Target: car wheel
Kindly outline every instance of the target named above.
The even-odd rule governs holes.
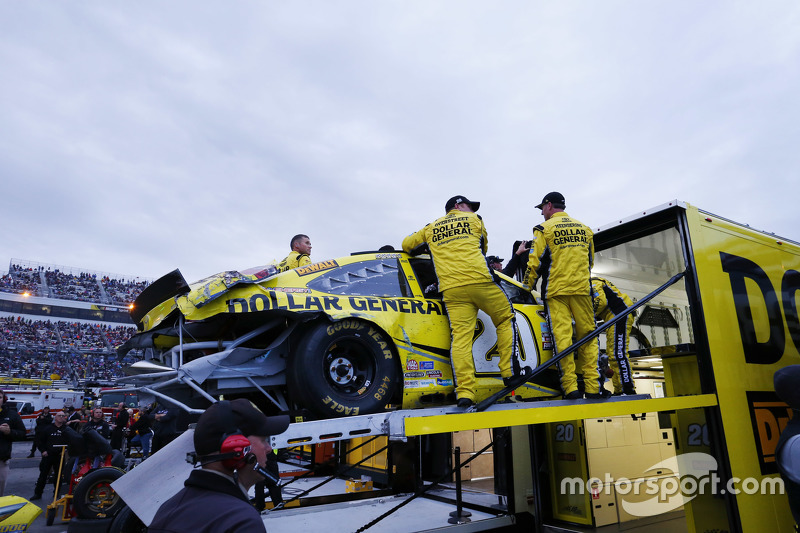
[[[287,382],[292,399],[311,411],[324,417],[352,416],[383,411],[390,402],[397,390],[399,369],[397,358],[384,334],[374,325],[355,319],[347,319],[338,322],[317,324],[305,335],[288,364]]]
[[[111,467],[105,467],[91,471],[84,476],[74,489],[72,502],[79,518],[98,518],[111,517],[125,505],[122,499],[111,487],[111,483],[124,474],[121,470]]]
[[[132,510],[129,506],[125,505],[116,515],[107,533],[146,533],[147,528]]]

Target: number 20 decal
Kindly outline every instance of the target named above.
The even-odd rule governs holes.
[[[574,438],[574,428],[573,424],[558,424],[556,427],[556,431],[555,438],[556,442],[572,442]]]
[[[688,446],[710,446],[708,428],[706,424],[690,424],[688,427]]]

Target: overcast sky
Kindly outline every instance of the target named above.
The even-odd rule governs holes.
[[[542,215],[532,207],[551,189],[565,194],[569,213],[593,227],[673,199],[800,241],[800,1],[720,1],[331,1],[254,2],[154,1],[16,2],[0,0],[0,226],[0,271],[6,272],[11,258],[152,278],[179,267],[190,282],[213,273],[259,265],[285,257],[292,234],[307,233],[313,245],[312,259],[321,260],[393,244],[443,213],[445,200],[458,193],[483,202],[480,211],[488,227],[490,252],[506,259],[514,239],[527,238]]]

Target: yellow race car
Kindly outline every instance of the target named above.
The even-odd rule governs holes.
[[[450,328],[429,255],[411,256],[402,252],[363,252],[278,273],[274,266],[221,273],[187,285],[178,269],[153,283],[137,298],[131,313],[140,331],[121,348],[122,354],[132,349],[145,350],[146,360],[133,366],[133,371],[147,372],[129,379],[132,383],[167,395],[188,406],[208,406],[209,395],[230,397],[260,393],[280,410],[306,409],[318,416],[329,417],[365,414],[391,409],[441,405],[454,401],[453,375],[449,357]],[[509,278],[502,282],[516,308],[517,364],[534,367],[553,355],[543,308]],[[492,320],[480,312],[472,345],[478,384],[477,400],[485,398],[504,387],[497,366],[496,336]],[[560,395],[554,371],[517,389],[517,395],[525,398]]]

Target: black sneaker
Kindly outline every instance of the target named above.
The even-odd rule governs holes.
[[[473,406],[474,404],[473,400],[465,397],[463,398],[459,398],[457,402],[457,407],[461,408],[465,408],[465,409]]]
[[[605,389],[601,389],[598,393],[585,393],[585,397],[588,399],[603,399],[607,398],[611,396],[611,393]]]
[[[506,387],[513,385],[513,382],[521,376],[527,376],[531,375],[533,371],[532,371],[531,367],[527,366],[522,368],[519,374],[508,377],[502,378],[503,382]]]
[[[578,390],[575,390],[565,395],[564,398],[566,400],[576,400],[583,399],[583,393]]]
[[[30,501],[39,500],[42,498],[42,494],[35,494],[27,499]]]
[[[26,457],[29,458],[34,458],[35,456],[36,455],[32,452]]]

